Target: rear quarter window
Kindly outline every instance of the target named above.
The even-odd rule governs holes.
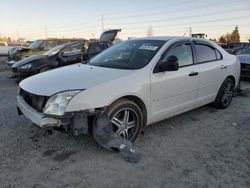
[[[217,60],[219,60],[223,59],[222,54],[216,49],[215,48],[216,56]]]

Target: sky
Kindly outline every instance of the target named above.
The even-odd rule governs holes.
[[[189,27],[193,33],[203,33],[207,34],[208,38],[214,38],[218,39],[221,35],[232,32],[235,26],[238,25],[241,38],[241,41],[247,41],[250,37],[250,0],[168,0],[90,0],[86,1],[82,0],[0,0],[0,37],[10,37],[14,39],[22,37],[31,40],[48,37],[51,38],[55,37],[76,38],[98,38],[103,29],[123,29],[119,36],[120,38],[125,39],[129,37],[143,37],[147,35],[147,29],[151,26],[154,36],[182,36],[189,33]]]

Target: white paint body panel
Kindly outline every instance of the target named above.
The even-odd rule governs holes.
[[[163,53],[172,43],[183,40],[183,37],[161,37],[155,38],[153,37],[147,39],[164,40],[168,41],[158,52],[147,66],[138,70],[124,70],[105,68],[79,64],[65,67],[43,73],[26,79],[20,83],[20,87],[28,92],[40,95],[50,96],[54,94],[62,91],[80,89],[85,89],[71,99],[66,109],[66,112],[80,111],[108,106],[113,102],[125,96],[135,96],[141,99],[145,104],[147,112],[147,124],[150,124],[212,102],[213,102],[223,81],[229,76],[234,76],[237,86],[240,74],[240,64],[236,57],[229,54],[217,45],[211,42],[222,54],[223,60],[195,65],[181,68],[177,71],[157,73],[153,74],[153,68]],[[199,72],[199,76],[190,77],[187,75],[193,71]],[[222,64],[228,67],[226,69],[221,69]]]

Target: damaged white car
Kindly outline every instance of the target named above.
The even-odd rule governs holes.
[[[201,39],[180,37],[152,37],[148,38],[136,39],[118,44],[106,50],[87,62],[52,70],[26,79],[20,83],[19,94],[17,98],[19,114],[23,114],[34,123],[41,127],[63,127],[77,134],[87,133],[95,123],[95,119],[100,113],[107,112],[113,127],[115,133],[133,141],[138,137],[145,126],[156,122],[182,113],[207,104],[212,103],[219,108],[225,108],[229,106],[233,97],[233,93],[239,81],[240,73],[240,63],[236,57],[229,54],[216,44],[210,41]]]

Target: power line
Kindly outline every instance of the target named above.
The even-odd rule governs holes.
[[[148,20],[143,22],[139,21],[134,22],[118,23],[115,25],[124,25],[122,24],[131,25],[135,25],[149,23],[156,22],[169,21],[184,20],[184,19],[186,20],[190,18],[199,17],[199,18],[204,17],[219,15],[227,13],[231,15],[233,11],[245,11],[249,12],[249,9],[247,8],[242,8],[240,9],[234,9],[223,11],[212,12],[211,14],[211,12],[207,14],[201,14],[188,16],[182,17],[184,16],[169,17],[166,19],[167,18],[156,19]],[[107,25],[113,25],[113,23],[107,23]]]
[[[214,8],[214,2],[207,3],[207,1],[205,5],[204,6],[204,1],[199,1],[203,3],[199,5],[195,4],[194,6],[186,7],[180,7],[179,5],[177,9],[174,9],[166,10],[166,8],[171,8],[171,6],[169,6],[165,8],[162,6],[158,9],[163,9],[165,10],[161,12],[157,12],[153,14],[148,13],[150,12],[139,13],[139,15],[137,11],[135,11],[135,14],[137,15],[132,14],[131,16],[131,14],[123,16],[110,18],[106,17],[106,20],[119,20],[124,19],[131,18],[146,17],[151,17],[157,15],[162,15],[163,13],[167,14],[171,13],[175,13],[179,11],[190,11],[191,9],[195,10],[206,9],[209,7],[213,6]],[[240,1],[241,2],[250,2],[247,0],[239,0],[236,2],[232,1],[234,2],[228,3],[228,2],[225,4],[218,2],[218,5],[215,7],[218,7],[223,6],[223,7],[234,4],[238,5]],[[153,10],[155,9],[150,9]],[[196,0],[195,2],[197,2]]]
[[[94,24],[88,25],[80,25],[77,27],[71,27],[55,29],[55,28],[50,29],[50,33],[55,32],[59,32],[59,30],[62,30],[62,32],[69,31],[81,30],[82,31],[93,31],[93,29],[97,29],[97,25],[95,22]],[[233,10],[227,10],[223,12],[215,12],[207,14],[203,14],[186,17],[183,19],[193,18],[194,16],[205,17],[203,16],[217,15],[227,13],[232,13]],[[146,22],[133,22],[118,24],[115,26],[117,27],[117,25],[122,25],[122,24],[131,25],[135,25],[148,23],[155,22],[164,21],[167,19],[153,19],[155,20],[150,20]],[[179,16],[175,17],[169,17],[168,15],[168,18],[170,21],[182,19],[184,18]],[[238,11],[247,10],[248,12],[248,9],[234,9],[236,10],[234,11]],[[106,24],[111,28],[110,24]],[[28,33],[33,33],[31,32],[25,32]],[[103,21],[103,18],[102,19]]]

